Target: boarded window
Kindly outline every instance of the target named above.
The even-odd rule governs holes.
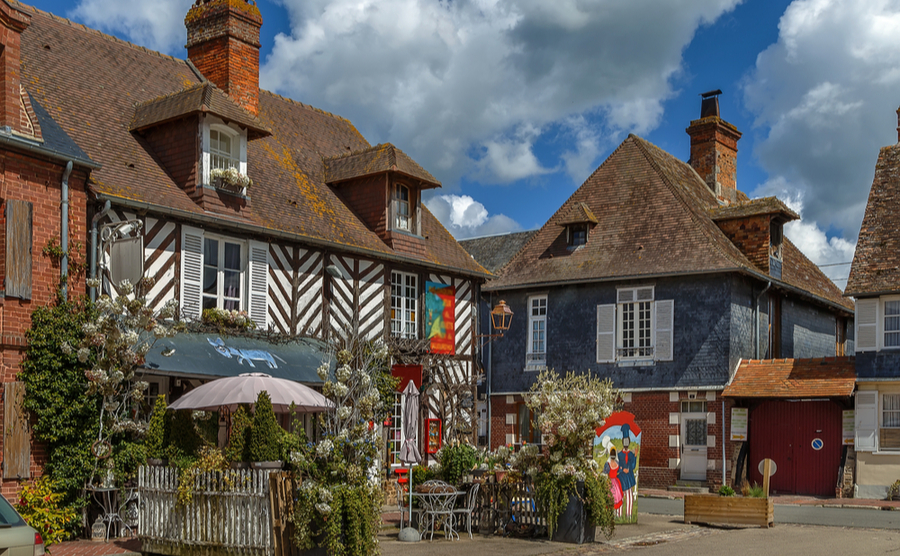
[[[22,404],[25,391],[25,384],[21,382],[4,383],[3,462],[3,479],[25,479],[30,478],[30,437],[29,422]]]
[[[6,266],[5,289],[6,296],[24,299],[31,299],[32,293],[32,203],[24,201],[12,200],[7,200],[5,213],[6,221]]]

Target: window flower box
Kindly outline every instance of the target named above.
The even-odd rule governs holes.
[[[241,173],[235,168],[231,168],[225,169],[217,168],[210,171],[210,175],[211,181],[215,188],[228,192],[242,195],[246,195],[253,182],[247,175]]]

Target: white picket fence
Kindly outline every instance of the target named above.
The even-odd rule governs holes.
[[[249,556],[269,556],[274,554],[270,501],[269,470],[241,470],[196,473],[190,502],[182,507],[177,504],[178,470],[170,467],[146,467],[139,468],[138,479],[140,501],[138,531],[143,543],[143,552],[177,556],[188,554],[239,554]]]

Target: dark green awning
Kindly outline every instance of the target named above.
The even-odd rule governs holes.
[[[325,357],[326,347],[321,341],[307,338],[300,338],[287,343],[274,344],[258,338],[236,337],[222,337],[216,334],[183,333],[171,338],[160,339],[147,355],[144,367],[150,374],[206,378],[213,378],[235,376],[244,373],[259,372],[305,384],[322,384],[316,372]],[[170,357],[165,357],[160,353],[167,348],[176,350]]]

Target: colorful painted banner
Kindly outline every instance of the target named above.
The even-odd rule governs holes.
[[[426,314],[426,334],[431,343],[431,349],[432,353],[455,354],[455,287],[433,282],[426,282],[425,302]]]
[[[613,498],[616,523],[637,523],[638,519],[637,501],[640,451],[642,432],[639,426],[635,423],[633,413],[622,411],[611,415],[605,420],[604,425],[596,429],[596,435],[594,439],[593,456],[604,473],[609,477]]]

